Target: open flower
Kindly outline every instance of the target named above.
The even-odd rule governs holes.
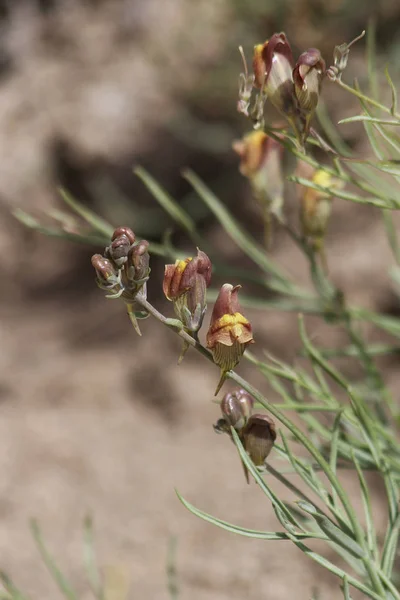
[[[325,74],[325,63],[318,49],[312,48],[301,54],[293,71],[294,89],[301,115],[304,120],[304,129],[303,134],[304,140],[308,135],[310,123],[318,103],[322,80]]]
[[[292,72],[294,64],[291,47],[285,35],[282,31],[281,33],[276,33],[267,41],[254,47],[253,63],[254,79],[254,85],[261,90],[278,110],[286,115],[292,115],[295,108]]]
[[[315,169],[302,162],[297,169],[297,175],[307,179],[312,183],[326,189],[326,191],[312,188],[299,184],[297,186],[297,192],[300,202],[300,220],[303,237],[310,243],[312,248],[321,255],[322,260],[325,264],[324,248],[323,244],[327,226],[331,212],[333,196],[330,190],[342,187],[342,182],[323,169]]]
[[[246,348],[249,344],[254,342],[250,322],[240,313],[240,309],[238,301],[238,292],[241,286],[234,287],[229,284],[224,284],[221,288],[217,299],[215,303],[207,336],[207,346],[212,352],[214,361],[221,369],[221,378],[215,394],[217,394],[225,379],[227,372],[235,367],[239,362]]]
[[[284,194],[284,182],[282,170],[283,146],[276,140],[261,131],[253,131],[233,143],[233,148],[241,160],[239,168],[240,172],[249,179],[255,199],[257,200],[263,213],[265,228],[265,237],[268,246],[270,241],[270,234],[271,214],[281,219]]]
[[[173,302],[175,313],[188,331],[195,332],[200,329],[204,316],[206,308],[206,289],[210,286],[212,265],[210,259],[205,253],[198,249],[197,257],[192,258],[188,258],[184,260],[177,260],[174,265],[166,265],[163,286],[163,290],[166,297]]]

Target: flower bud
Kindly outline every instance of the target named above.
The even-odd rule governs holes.
[[[263,44],[255,45],[253,59],[254,83],[255,87],[260,88],[262,93],[265,93],[270,101],[278,110],[286,115],[292,115],[294,112],[293,83],[292,77],[293,63],[293,58],[291,48],[284,32],[274,34],[270,39]]]
[[[198,249],[197,257],[192,258],[188,258],[184,260],[177,260],[174,265],[166,265],[163,286],[163,290],[166,297],[173,302],[175,312],[177,316],[182,322],[186,329],[192,332],[196,332],[200,329],[204,316],[206,308],[206,290],[211,281],[211,274],[212,266],[209,257],[203,252]]]
[[[129,250],[131,246],[131,243],[129,239],[125,234],[122,234],[113,240],[110,246],[106,248],[106,255],[110,257],[115,264],[120,268],[126,263],[128,255]]]
[[[224,381],[227,372],[235,367],[240,360],[248,344],[253,343],[252,329],[250,323],[239,311],[240,309],[237,296],[241,286],[234,287],[229,284],[224,284],[221,288],[217,299],[215,303],[207,335],[207,346],[212,352],[214,361],[221,369],[221,378],[215,394],[217,394]]]
[[[303,114],[314,113],[318,103],[322,78],[325,73],[325,63],[318,49],[312,48],[301,54],[293,71],[294,88],[299,107]]]
[[[106,258],[99,254],[96,254],[91,257],[91,262],[96,272],[97,282],[99,286],[106,289],[110,289],[115,286],[118,280],[118,275],[116,270],[112,262]]]
[[[234,393],[241,406],[242,413],[245,418],[246,423],[250,416],[254,406],[254,401],[251,395],[242,389],[237,389]]]
[[[253,463],[257,466],[263,466],[273,446],[276,439],[276,431],[275,424],[272,418],[265,414],[254,414],[249,419],[246,426],[242,432],[243,444]]]
[[[121,236],[125,236],[128,238],[130,245],[134,243],[136,238],[134,232],[129,228],[125,226],[121,226],[114,230],[111,240],[113,241]]]
[[[142,240],[136,244],[132,246],[128,256],[128,269],[134,269],[134,279],[136,283],[140,282],[147,279],[149,275],[150,271],[149,265],[150,257],[148,252],[149,242],[146,240]]]

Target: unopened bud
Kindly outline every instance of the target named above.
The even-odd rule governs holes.
[[[121,226],[114,230],[111,240],[113,241],[119,237],[123,235],[125,235],[128,239],[131,245],[132,244],[134,243],[136,238],[134,232],[129,228],[125,226]]]
[[[95,269],[97,278],[99,283],[106,285],[112,286],[115,282],[117,277],[117,272],[114,266],[111,261],[99,254],[92,255],[91,261],[92,265]]]
[[[249,418],[253,407],[253,400],[250,395],[240,388],[239,390],[226,394],[222,400],[220,405],[222,414],[228,425],[233,427],[238,431],[242,430]]]

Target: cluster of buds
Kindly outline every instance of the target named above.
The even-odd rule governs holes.
[[[312,48],[301,54],[298,60],[295,64],[292,52],[287,36],[283,33],[275,33],[267,42],[254,46],[253,63],[253,79],[248,78],[246,66],[245,73],[241,77],[241,82],[246,81],[247,87],[242,84],[239,93],[240,97],[238,107],[241,112],[248,114],[249,98],[249,81],[253,81],[253,85],[259,92],[253,109],[251,113],[256,121],[256,129],[263,126],[263,107],[267,98],[289,122],[293,128],[301,145],[303,145],[309,134],[310,124],[318,102],[322,80],[325,74],[325,63],[319,50]],[[247,98],[241,97],[245,89]]]
[[[227,373],[235,367],[239,362],[247,346],[254,342],[252,332],[252,328],[250,322],[241,314],[238,299],[238,293],[241,286],[234,287],[230,284],[224,284],[221,288],[213,309],[209,328],[207,334],[207,347],[211,350],[215,364],[219,366],[221,370],[221,377],[215,393],[217,395],[225,380]]]
[[[297,193],[300,203],[300,220],[303,238],[311,247],[315,252],[319,253],[324,264],[326,266],[324,251],[324,238],[328,222],[331,212],[331,208],[333,196],[328,191],[342,187],[342,181],[334,177],[329,173],[323,169],[315,169],[302,161],[298,166],[296,175],[308,179],[310,182],[327,190],[311,188],[303,185],[297,184]]]
[[[241,140],[234,141],[233,148],[241,160],[239,168],[241,174],[248,178],[252,189],[253,195],[262,210],[264,222],[266,245],[270,246],[271,236],[271,218],[272,214],[282,222],[283,218],[282,212],[284,196],[284,182],[282,169],[283,147],[278,141],[258,129],[249,133]]]
[[[103,255],[97,254],[93,255],[91,261],[96,273],[96,281],[99,287],[108,292],[106,298],[122,298],[126,305],[128,313],[136,331],[140,336],[140,330],[137,323],[137,318],[144,318],[148,316],[145,311],[135,311],[135,300],[139,293],[146,298],[146,284],[150,273],[148,248],[149,244],[146,240],[136,241],[135,235],[129,227],[118,227],[113,233],[110,246],[106,247]]]
[[[225,395],[220,404],[222,416],[214,426],[214,430],[218,433],[227,433],[232,439],[231,428],[235,429],[246,451],[255,465],[260,468],[264,467],[265,461],[270,453],[276,438],[276,430],[274,421],[267,414],[252,414],[254,403],[253,398],[246,392],[242,388]],[[249,476],[247,467],[243,464],[244,470],[247,483],[249,483]]]

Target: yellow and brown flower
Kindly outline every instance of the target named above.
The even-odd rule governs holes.
[[[221,288],[217,299],[215,303],[207,336],[207,346],[212,352],[214,361],[221,369],[221,379],[218,387],[216,393],[217,394],[224,381],[226,373],[238,364],[247,346],[254,342],[252,332],[251,323],[241,314],[238,299],[238,293],[241,286],[233,286],[229,284],[224,284]]]
[[[189,257],[184,260],[177,260],[174,265],[166,265],[163,284],[163,290],[167,299],[173,302],[175,312],[177,316],[188,330],[193,332],[198,330],[201,326],[206,308],[206,289],[210,285],[211,279],[212,264],[209,258],[205,253],[198,249],[197,256],[193,258]]]

